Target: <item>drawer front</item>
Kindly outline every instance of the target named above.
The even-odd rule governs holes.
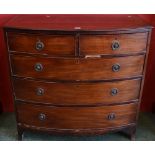
[[[111,54],[109,55],[118,54],[130,54],[138,52],[146,51],[147,39],[148,33],[136,33],[134,34],[129,34],[103,35],[81,35],[80,38],[80,49],[81,55],[85,55],[102,54]]]
[[[134,56],[123,57],[105,58],[91,58],[85,59],[63,58],[44,58],[28,56],[12,55],[11,54],[11,58],[12,74],[15,76],[24,77],[28,77],[44,79],[57,80],[98,80],[115,79],[132,77],[142,75],[143,69],[144,59],[144,55]],[[36,68],[39,67],[39,69]]]
[[[137,108],[137,104],[136,104],[130,103],[132,104],[122,105],[112,106],[90,107],[57,107],[43,106],[27,104],[17,104],[18,123],[26,124],[32,126],[47,128],[62,129],[93,129],[111,127],[109,128],[116,127],[127,125],[133,123],[135,123],[136,117]]]
[[[65,83],[39,82],[31,80],[18,79],[14,79],[14,88],[16,99],[21,100],[38,102],[43,103],[49,103],[57,105],[88,105],[105,104],[118,103],[128,101],[135,100],[139,98],[139,93],[141,81],[141,79],[129,80],[113,82],[109,82],[87,83]]]
[[[9,51],[14,51],[28,53],[52,55],[56,55],[60,56],[67,55],[75,55],[75,37],[72,35],[50,35],[24,34],[18,33],[8,32],[8,41]]]

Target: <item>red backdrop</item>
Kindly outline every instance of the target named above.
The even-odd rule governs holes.
[[[13,111],[13,98],[11,94],[11,85],[9,77],[8,64],[7,56],[6,47],[4,40],[4,36],[2,28],[4,24],[5,23],[11,18],[15,15],[0,15],[0,99],[2,103],[3,111],[5,112],[9,112]],[[155,86],[155,51],[154,53],[155,47],[155,43],[154,45],[155,39],[155,30],[153,29],[152,33],[152,37],[150,47],[150,52],[148,60],[148,64],[147,68],[145,84],[144,85],[144,89],[141,106],[141,111],[149,112],[153,111],[154,104],[155,102],[155,90],[154,92]],[[149,22],[154,26],[155,26],[155,15],[142,15],[142,14],[138,16],[140,16],[145,20]]]

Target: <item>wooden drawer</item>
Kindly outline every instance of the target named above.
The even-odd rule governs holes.
[[[125,34],[107,35],[81,35],[80,38],[80,49],[81,55],[94,55],[98,54],[102,55],[107,54],[113,55],[114,54],[133,54],[139,52],[144,52],[146,51],[147,39],[148,33],[136,33],[134,34]]]
[[[105,58],[90,58],[84,59],[86,58],[81,59],[69,58],[49,58],[37,57],[29,56],[15,55],[11,55],[12,76],[13,75],[19,77],[29,77],[42,79],[59,80],[98,80],[115,79],[133,77],[137,76],[142,75],[143,69],[144,59],[144,55],[134,56],[123,57]],[[40,69],[39,70],[35,67],[40,67]]]
[[[26,124],[30,126],[37,127],[47,128],[62,129],[93,129],[106,128],[111,127],[109,128],[117,127],[130,124],[135,123],[136,117],[137,108],[137,104],[130,103],[132,104],[122,105],[112,106],[90,107],[59,107],[43,106],[27,104],[17,104],[18,123]]]
[[[130,80],[120,81],[111,82],[85,83],[62,83],[46,82],[42,82],[30,80],[18,79],[15,78],[13,82],[16,99],[21,100],[37,102],[44,103],[44,104],[48,103],[58,105],[87,105],[106,104],[110,104],[123,102],[128,101],[135,100],[139,98],[139,93],[141,81],[141,79]]]
[[[28,34],[27,32],[27,34],[12,32],[8,32],[7,35],[8,41],[9,51],[14,51],[27,53],[51,55],[57,55],[59,56],[70,55],[74,56],[75,54],[75,37],[72,35],[54,35]]]

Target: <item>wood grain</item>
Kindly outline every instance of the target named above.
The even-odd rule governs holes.
[[[10,51],[14,51],[24,53],[22,52],[47,55],[60,55],[58,56],[70,55],[74,56],[75,54],[75,36],[71,35],[46,35],[42,34],[42,35],[38,33],[39,34],[34,34],[24,33],[26,34],[13,32],[8,32],[7,35],[8,39],[9,49]],[[44,48],[40,51],[36,50],[36,44],[39,40],[41,42],[44,44]]]
[[[148,29],[151,28],[150,24],[141,19],[138,15],[120,15],[116,14],[116,15],[95,14],[56,14],[44,15],[46,14],[42,15],[18,15],[14,18],[5,24],[6,29],[7,28],[11,28],[21,30],[25,30],[23,29],[30,30],[37,30],[42,31],[40,30],[59,31],[77,31],[75,30],[84,31],[101,31],[101,29],[105,33],[108,31],[113,31],[118,32],[122,31],[131,30],[138,31],[142,29],[143,31]]]
[[[53,58],[39,57],[31,56],[15,55],[11,55],[11,59],[12,73],[13,76],[22,77],[29,77],[38,79],[57,80],[67,80],[65,81],[74,80],[86,81],[91,80],[101,80],[125,78],[134,77],[142,75],[143,69],[144,59],[145,59],[144,55],[123,57],[105,58],[86,58],[88,59],[82,58]],[[35,70],[34,66],[39,63],[43,66],[43,70],[38,72]],[[112,68],[114,64],[119,64],[120,66],[120,70],[116,72],[113,71]]]
[[[130,103],[132,104],[122,105],[111,106],[91,107],[87,107],[83,108],[79,107],[59,107],[41,106],[26,104],[17,104],[17,112],[19,120],[18,122],[22,124],[26,124],[30,126],[59,129],[89,129],[94,129],[111,127],[116,127],[131,124],[129,123],[134,123],[136,116],[137,108],[137,104],[134,104]],[[111,120],[108,119],[108,116],[113,113],[115,116],[115,118]],[[39,117],[41,113],[45,115],[45,119],[40,121]]]
[[[139,52],[146,51],[146,45],[148,33],[137,33],[133,34],[125,34],[107,35],[81,35],[80,38],[80,49],[81,55],[94,55],[101,54],[103,55],[108,54],[112,55],[113,54],[126,54]],[[118,41],[120,45],[119,49],[115,50],[112,50],[112,44],[114,41]]]
[[[6,24],[5,28],[6,38],[10,62],[10,69],[12,81],[17,123],[18,127],[18,138],[21,140],[24,131],[28,129],[38,131],[65,133],[74,133],[81,134],[90,133],[100,134],[109,131],[113,131],[124,130],[128,132],[132,140],[135,136],[136,126],[136,120],[140,103],[144,81],[144,77],[149,44],[150,40],[151,28],[148,24],[135,15],[45,15],[21,15],[16,17]],[[41,71],[37,71],[33,68],[37,63],[43,66]],[[112,66],[117,64],[120,65],[119,71],[112,71]],[[116,41],[119,48],[114,50],[111,45]],[[35,48],[37,42],[44,46],[39,50]],[[112,94],[112,90],[116,90],[117,94]]]
[[[30,80],[18,79],[14,78],[13,85],[14,83],[14,90],[16,98],[16,99],[21,100],[38,102],[45,103],[43,104],[49,103],[57,105],[89,105],[104,104],[117,103],[138,99],[139,97],[139,92],[141,81],[141,79],[130,80],[120,81],[111,82],[87,83],[64,83],[46,82],[42,82]],[[111,95],[111,91],[114,87],[118,89],[118,94],[114,96]],[[44,90],[44,94],[42,95],[37,95],[37,91],[39,87],[40,88]]]

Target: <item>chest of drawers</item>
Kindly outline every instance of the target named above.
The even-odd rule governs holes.
[[[8,54],[10,66],[10,75],[12,82],[12,87],[15,105],[15,109],[17,122],[18,136],[20,141],[25,130],[43,131],[56,134],[101,134],[112,131],[122,131],[126,133],[134,140],[138,114],[142,93],[151,32],[151,27],[148,25],[137,16],[119,15],[40,15],[21,15],[16,17],[7,23],[4,28],[8,49]]]

